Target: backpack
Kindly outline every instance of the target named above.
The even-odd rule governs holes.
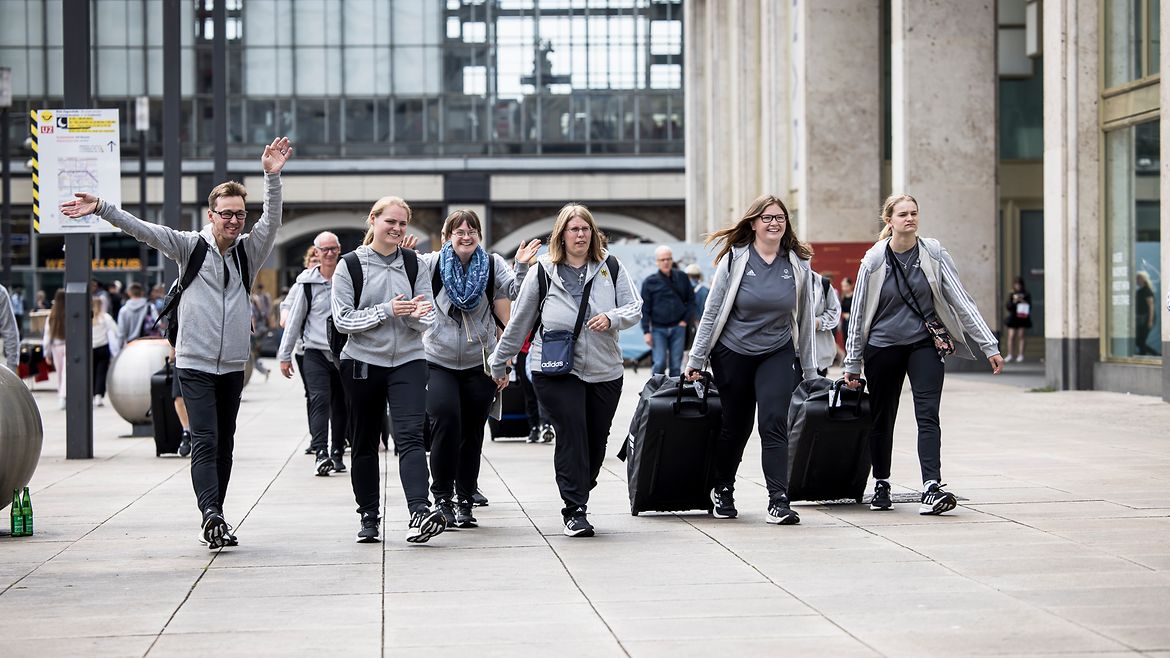
[[[489,270],[487,282],[485,288],[485,295],[487,298],[489,311],[497,327],[502,330],[505,326],[495,311],[493,304],[494,302],[495,280],[495,265],[494,258],[489,255]],[[437,266],[432,273],[432,297],[437,300],[438,294],[442,289],[443,285],[441,273]]]
[[[360,301],[364,283],[364,274],[362,269],[359,255],[354,250],[343,255],[342,259],[346,266],[353,284],[353,305],[356,309]],[[348,335],[337,330],[331,313],[326,320],[326,334],[330,349],[335,359],[340,362],[342,352],[348,341]],[[400,246],[403,258],[403,262],[410,284],[412,297],[415,292],[415,284],[418,273],[418,260],[416,252]]]
[[[183,293],[195,280],[209,250],[209,246],[203,238],[199,236],[191,253],[186,267],[179,278],[173,282],[164,300],[164,304],[153,327],[153,331],[158,331],[167,338],[172,347],[176,346],[179,324],[179,303]],[[250,297],[251,281],[250,267],[246,251],[241,244],[233,252],[239,268],[246,296]]]

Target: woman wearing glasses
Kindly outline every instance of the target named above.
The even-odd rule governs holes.
[[[792,393],[800,379],[795,367],[798,355],[805,379],[817,377],[813,318],[813,274],[809,266],[812,250],[797,239],[784,203],[773,195],[757,197],[736,224],[709,235],[706,241],[720,246],[708,301],[692,349],[685,375],[695,382],[709,359],[722,404],[722,427],[715,456],[715,485],[711,494],[715,518],[735,518],[738,514],[734,500],[735,477],[752,429],[752,418],[758,408],[763,470],[769,495],[766,522],[787,526],[799,523],[799,515],[791,509],[787,495],[788,475],[787,414]]]
[[[517,355],[530,331],[534,333],[527,361],[546,421],[552,424],[556,435],[554,462],[557,482],[564,505],[562,515],[566,537],[591,537],[595,532],[586,515],[590,490],[595,486],[601,468],[609,432],[621,392],[624,367],[618,340],[619,331],[640,322],[642,301],[625,267],[603,250],[603,237],[587,207],[569,203],[560,211],[549,240],[549,254],[538,259],[537,270],[524,280],[510,320],[490,361],[493,378],[501,388],[507,384],[505,363]]]
[[[517,256],[517,277],[501,256],[488,253],[481,245],[482,226],[479,217],[471,210],[456,210],[445,219],[441,234],[443,244],[439,251],[421,257],[429,267],[436,312],[434,321],[423,337],[428,364],[427,407],[432,439],[430,456],[431,490],[437,507],[450,525],[461,528],[475,527],[477,522],[472,513],[473,500],[478,484],[484,428],[498,386],[486,372],[486,358],[496,346],[498,333],[508,318],[510,300],[517,295],[531,259],[540,247],[539,240],[521,244]]]
[[[909,375],[918,430],[917,446],[923,483],[919,514],[939,515],[956,508],[958,498],[941,484],[941,436],[939,412],[945,367],[943,357],[952,352],[969,359],[974,358],[963,337],[964,331],[975,339],[996,375],[1004,364],[995,338],[960,281],[953,259],[937,240],[918,237],[919,211],[915,198],[904,194],[887,197],[880,216],[884,226],[877,242],[862,259],[856,279],[854,320],[850,325],[846,345],[845,378],[851,388],[858,388],[863,363],[871,396],[873,423],[869,436],[875,488],[871,503],[872,510],[889,510],[892,506],[890,482],[893,433],[903,383]]]

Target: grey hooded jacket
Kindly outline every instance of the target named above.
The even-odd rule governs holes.
[[[0,284],[0,340],[3,344],[5,363],[9,369],[15,372],[19,364],[20,344],[19,333],[14,313],[9,302],[10,297],[8,290]]]
[[[734,306],[735,298],[746,269],[748,257],[748,246],[733,247],[730,254],[717,262],[706,305],[690,354],[687,366],[696,370],[705,369],[710,353],[717,342]],[[792,339],[806,379],[817,378],[817,360],[814,336],[813,294],[814,276],[808,261],[799,258],[794,252],[790,252],[788,257],[794,272],[799,273],[796,277],[796,291],[797,303],[791,318]],[[727,257],[731,259],[729,268]]]
[[[482,350],[493,351],[497,343],[497,327],[485,294],[480,297],[482,303],[470,312],[461,311],[451,303],[444,286],[435,297],[436,314],[434,322],[423,337],[428,362],[447,368],[461,370],[477,367],[481,368],[483,364]],[[503,257],[496,254],[489,254],[495,271],[493,299],[516,299],[528,268],[528,264],[518,264],[515,276]],[[432,273],[439,265],[439,252],[420,256]]]
[[[935,312],[954,340],[955,355],[967,359],[975,358],[963,338],[964,332],[971,335],[987,358],[999,354],[998,341],[980,314],[973,299],[961,284],[955,264],[946,249],[935,239],[917,238],[921,251],[920,265],[932,292]],[[887,273],[885,251],[890,239],[886,238],[875,243],[864,256],[858,270],[852,304],[853,313],[846,342],[845,373],[860,374],[869,332],[876,313],[881,290]]]
[[[140,337],[147,317],[154,312],[154,308],[145,297],[129,298],[119,311],[117,319],[118,328],[125,342],[128,343]]]
[[[586,282],[594,279],[585,320],[603,312],[610,321],[610,328],[602,333],[583,328],[574,348],[572,373],[584,382],[593,383],[610,381],[623,377],[624,365],[618,338],[619,331],[640,323],[642,301],[626,267],[619,265],[620,271],[616,283],[603,258],[602,262],[588,263]],[[533,326],[539,306],[539,278],[535,272],[530,272],[523,281],[508,324],[490,360],[493,378],[499,379],[506,375],[506,362],[516,356]],[[578,303],[564,287],[549,256],[545,255],[537,260],[549,275],[549,286],[542,313],[542,331],[573,330],[579,309]],[[532,373],[540,372],[542,342],[539,331],[532,341],[527,362]]]
[[[164,256],[177,262],[180,272],[184,270],[198,239],[209,244],[207,255],[196,278],[183,294],[179,305],[180,323],[176,346],[176,367],[217,374],[243,371],[251,353],[251,304],[242,282],[235,251],[242,248],[247,256],[253,278],[273,249],[282,214],[281,180],[279,173],[265,173],[264,212],[250,232],[240,236],[221,255],[209,224],[200,232],[178,231],[163,225],[146,222],[104,201],[100,202],[96,214],[134,238],[162,252]]]
[[[277,355],[279,362],[291,362],[295,343],[303,337],[303,348],[330,351],[326,329],[326,320],[332,313],[331,281],[321,275],[319,265],[312,268],[302,271],[291,288],[286,299],[289,303],[289,310],[282,338]],[[310,287],[312,291],[311,302],[307,304],[306,289]]]
[[[382,367],[397,367],[412,361],[427,359],[421,336],[434,321],[434,310],[420,318],[393,315],[392,300],[398,295],[411,300],[412,291],[401,253],[389,265],[367,245],[356,248],[363,272],[363,286],[361,298],[355,307],[353,283],[344,259],[340,261],[332,280],[332,310],[335,329],[350,336],[340,357]],[[420,258],[413,296],[421,295],[429,302],[433,302],[429,266]]]

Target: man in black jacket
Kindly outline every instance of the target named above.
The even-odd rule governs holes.
[[[666,373],[669,357],[669,375],[680,376],[687,324],[696,320],[694,291],[686,274],[675,267],[671,248],[661,245],[655,252],[655,259],[658,270],[643,281],[641,293],[643,301],[642,326],[646,343],[652,348],[652,370],[654,374]]]

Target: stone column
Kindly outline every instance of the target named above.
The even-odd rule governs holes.
[[[1166,84],[1160,85],[1160,129],[1163,141],[1163,146],[1161,156],[1160,193],[1161,265],[1163,276],[1159,289],[1161,297],[1158,302],[1162,315],[1162,399],[1170,403],[1170,310],[1166,309],[1170,301],[1166,296],[1170,287],[1170,242],[1170,153],[1165,146],[1166,135],[1170,135],[1170,79]],[[1167,71],[1170,66],[1170,46],[1166,45],[1163,37],[1160,53],[1152,55],[1160,58],[1160,71]],[[1170,35],[1170,16],[1163,9],[1160,19],[1161,23],[1160,31],[1162,35]]]
[[[1100,151],[1098,53],[1098,0],[1045,0],[1043,9],[1044,88],[1045,304],[1046,369],[1048,385],[1063,390],[1087,390],[1093,388],[1093,368],[1099,358],[1101,273],[1100,250],[1101,155]]]
[[[795,97],[793,104],[793,210],[798,231],[804,239],[817,242],[858,242],[873,239],[878,231],[882,158],[881,20],[879,3],[868,0],[794,0],[793,64]]]
[[[892,192],[913,194],[920,203],[922,235],[938,238],[952,253],[964,283],[990,326],[997,326],[997,194],[996,103],[997,92],[995,3],[990,0],[892,0]]]

